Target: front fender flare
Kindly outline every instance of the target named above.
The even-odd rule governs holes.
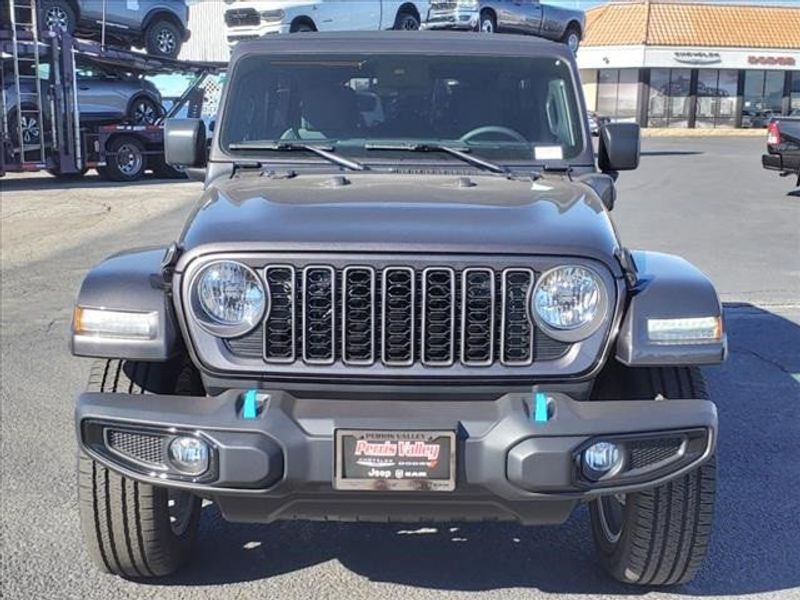
[[[723,363],[727,356],[727,340],[723,326],[722,338],[718,341],[698,343],[664,344],[654,343],[648,337],[647,320],[653,318],[659,319],[703,317],[722,317],[722,306],[714,286],[704,273],[681,257],[653,252],[635,251],[631,253],[636,270],[637,284],[630,301],[617,341],[616,356],[618,361],[629,366],[658,366],[707,365]]]
[[[123,359],[156,362],[164,362],[180,353],[183,347],[178,331],[172,301],[162,273],[162,264],[166,248],[148,248],[129,251],[112,256],[90,270],[82,284],[75,304],[79,307],[134,312],[158,312],[158,331],[156,339],[150,340],[97,337],[77,334],[73,322],[70,346],[74,356]]]

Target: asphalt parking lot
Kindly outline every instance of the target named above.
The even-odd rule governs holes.
[[[732,355],[724,366],[707,370],[711,393],[720,408],[719,491],[712,550],[696,582],[664,593],[612,584],[594,560],[586,510],[580,510],[561,528],[529,529],[513,525],[392,526],[288,523],[258,526],[225,523],[212,505],[206,508],[195,563],[177,576],[159,584],[129,582],[95,573],[84,552],[79,536],[74,469],[73,399],[85,383],[89,362],[70,358],[66,347],[73,297],[86,270],[104,257],[125,247],[167,243],[176,235],[201,186],[197,183],[148,181],[120,188],[92,177],[66,186],[47,176],[13,176],[1,181],[2,257],[2,479],[0,493],[2,528],[2,597],[7,598],[396,598],[562,598],[636,596],[659,598],[688,596],[800,598],[800,286],[800,190],[793,191],[793,182],[760,169],[763,138],[645,139],[641,170],[622,176],[615,218],[626,245],[681,254],[704,269],[716,283],[725,303]]]

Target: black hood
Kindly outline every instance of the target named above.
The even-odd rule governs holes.
[[[609,215],[593,190],[589,186],[560,177],[510,180],[496,176],[473,176],[465,179],[454,175],[349,174],[345,176],[305,175],[281,180],[247,173],[212,183],[182,234],[181,243],[187,252],[205,246],[215,250],[220,247],[242,250],[335,251],[509,254],[540,254],[591,257],[613,266],[618,243]]]

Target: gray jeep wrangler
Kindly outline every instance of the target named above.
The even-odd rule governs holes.
[[[210,149],[201,120],[170,121],[166,128],[168,161],[205,180],[205,189],[179,237],[168,246],[116,254],[89,272],[77,297],[71,347],[74,355],[99,359],[77,404],[80,510],[87,546],[100,568],[132,579],[168,575],[187,561],[206,498],[230,521],[261,523],[290,519],[391,522],[510,520],[526,525],[560,525],[580,503],[588,503],[599,560],[620,581],[651,585],[681,584],[694,577],[708,549],[714,499],[717,416],[698,367],[722,362],[727,352],[720,302],[713,286],[699,270],[677,256],[627,249],[619,239],[610,218],[618,172],[638,166],[640,130],[633,124],[609,124],[602,130],[595,158],[574,57],[564,45],[533,38],[471,34],[385,32],[278,36],[240,44],[234,54]]]

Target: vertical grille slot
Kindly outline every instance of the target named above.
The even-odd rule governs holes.
[[[462,276],[462,318],[461,341],[461,360],[463,364],[470,366],[490,366],[494,359],[494,344],[495,332],[494,328],[495,312],[495,276],[493,270],[486,268],[465,269]]]
[[[335,270],[328,266],[308,266],[303,271],[302,285],[304,302],[303,311],[303,360],[310,364],[333,364],[335,356]]]
[[[424,269],[422,276],[422,308],[421,361],[427,366],[451,366],[455,359],[456,276],[454,270],[449,268],[434,268]]]
[[[264,325],[264,356],[266,361],[272,363],[293,363],[296,359],[296,343],[295,270],[292,266],[283,265],[269,266],[265,271],[265,278],[270,300],[270,309]]]
[[[382,294],[382,361],[388,366],[411,366],[414,361],[415,317],[415,273],[413,269],[405,267],[389,267],[383,271]]]
[[[520,366],[529,365],[533,363],[534,329],[530,319],[529,302],[530,291],[534,281],[533,271],[526,269],[506,269],[502,275],[501,351],[501,360],[505,365]]]
[[[376,273],[371,267],[345,267],[342,277],[342,359],[346,364],[355,365],[371,365],[375,360],[375,311]]]

